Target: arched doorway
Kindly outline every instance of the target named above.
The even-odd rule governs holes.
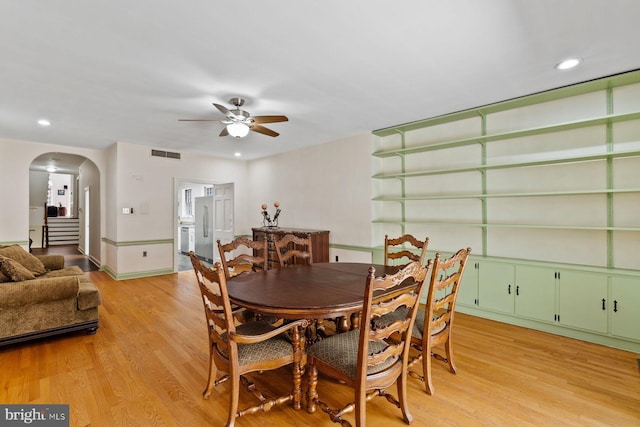
[[[100,173],[95,163],[86,157],[70,153],[53,152],[42,154],[33,160],[29,169],[30,178],[29,191],[30,240],[35,247],[45,247],[52,245],[75,245],[79,251],[99,267],[101,258],[100,225]],[[63,222],[64,230],[55,237],[55,242],[51,237],[52,222]],[[89,200],[85,200],[88,194]]]

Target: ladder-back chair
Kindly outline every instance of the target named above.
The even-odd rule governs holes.
[[[292,234],[285,234],[283,237],[274,241],[274,245],[278,261],[281,268],[284,267],[295,264],[313,264],[312,245],[311,238],[305,238]]]
[[[293,369],[293,390],[288,395],[267,399],[245,375],[249,373],[276,369],[290,364],[301,366],[304,359],[302,351],[302,341],[299,328],[306,326],[307,321],[303,320],[292,322],[278,328],[267,323],[254,321],[235,326],[228,294],[226,280],[222,267],[219,262],[212,268],[205,266],[191,250],[189,254],[201,294],[207,323],[209,340],[209,373],[206,387],[203,393],[203,398],[208,399],[214,387],[230,379],[230,390],[227,426],[233,426],[237,417],[257,412],[270,410],[273,406],[297,400],[293,396],[301,396],[301,368]],[[238,411],[241,383],[259,399],[260,403]],[[227,374],[216,380],[219,370]]]
[[[423,265],[424,265],[425,258],[429,241],[427,236],[424,241],[421,241],[409,234],[405,234],[397,238],[390,238],[385,234],[384,254],[385,266],[395,265],[406,265],[406,263],[416,261]],[[419,254],[417,254],[411,250],[413,248],[419,250]],[[404,263],[400,264],[398,260]],[[398,250],[393,250],[395,248]]]
[[[426,268],[416,262],[412,262],[395,274],[376,278],[374,268],[370,267],[366,282],[363,307],[361,314],[360,328],[328,337],[312,345],[307,349],[308,373],[308,412],[314,413],[317,406],[329,415],[331,421],[350,427],[350,423],[341,417],[355,410],[356,426],[366,426],[366,403],[376,396],[382,396],[401,409],[404,421],[408,424],[413,420],[408,407],[406,382],[407,376],[411,333],[426,275]],[[333,409],[324,401],[320,400],[316,388],[319,371],[354,389],[355,400],[338,410]],[[375,320],[379,317],[399,309],[404,306],[406,315],[382,327],[373,327]],[[385,391],[395,383],[397,387],[397,399]],[[392,336],[400,339],[391,340]]]
[[[216,240],[222,265],[227,280],[236,275],[249,271],[261,271],[267,269],[267,241],[254,241],[245,236],[240,236],[228,243],[222,245],[220,240]]]

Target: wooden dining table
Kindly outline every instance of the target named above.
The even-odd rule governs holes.
[[[376,277],[397,272],[399,267],[362,263],[316,263],[309,265],[302,265],[238,275],[229,280],[228,292],[231,303],[250,310],[256,313],[280,319],[296,320],[301,319],[314,320],[342,318],[337,327],[338,331],[346,330],[350,326],[347,319],[351,318],[351,326],[357,326],[358,315],[362,309],[366,280],[370,267],[374,267]],[[303,350],[300,344],[294,341],[294,364],[293,369],[294,379],[293,406],[298,410],[301,406],[301,381],[302,367],[300,363]],[[307,343],[321,338],[322,333],[316,335],[316,331],[311,328],[307,330]]]
[[[230,280],[228,290],[231,303],[264,315],[293,320],[302,319],[325,319],[348,316],[361,310],[363,302],[365,286],[369,268],[374,266],[376,277],[397,272],[398,267],[363,263],[315,263],[310,265],[301,265],[280,269],[275,269],[237,276]]]

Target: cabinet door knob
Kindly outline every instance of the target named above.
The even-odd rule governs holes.
[[[614,310],[612,311],[616,312],[618,311],[617,308],[617,300],[614,300]]]
[[[606,301],[603,297],[602,302],[602,310],[606,310]]]
[[[508,287],[508,293],[510,296],[511,292],[511,284],[509,284]]]

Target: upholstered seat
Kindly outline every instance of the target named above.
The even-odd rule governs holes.
[[[251,364],[257,363],[288,356],[292,351],[292,342],[288,335],[281,334],[269,340],[260,342],[253,344],[238,344],[238,362],[240,367]],[[276,328],[266,323],[262,322],[252,321],[237,326],[236,331],[238,334],[250,336],[258,336],[275,330]],[[222,348],[218,351],[224,356],[229,357],[228,351]],[[223,339],[229,341],[226,333],[222,335]]]
[[[347,332],[341,333],[331,337],[331,340],[322,340],[307,349],[307,354],[322,360],[328,365],[355,380],[357,371],[359,329],[355,329]],[[368,367],[367,374],[374,374],[382,371],[395,363],[398,357],[390,357],[383,363],[374,366]],[[385,341],[380,342],[376,341],[369,344],[369,356],[384,351],[388,346]]]
[[[412,332],[412,337],[416,339],[422,340],[424,328],[425,313],[425,309],[422,307],[420,307],[417,313]],[[392,322],[404,318],[406,315],[406,307],[402,307],[397,310],[384,316],[376,321],[376,325],[387,325]],[[444,329],[447,326],[446,323],[440,323],[437,328],[432,331],[433,333],[437,333]]]

